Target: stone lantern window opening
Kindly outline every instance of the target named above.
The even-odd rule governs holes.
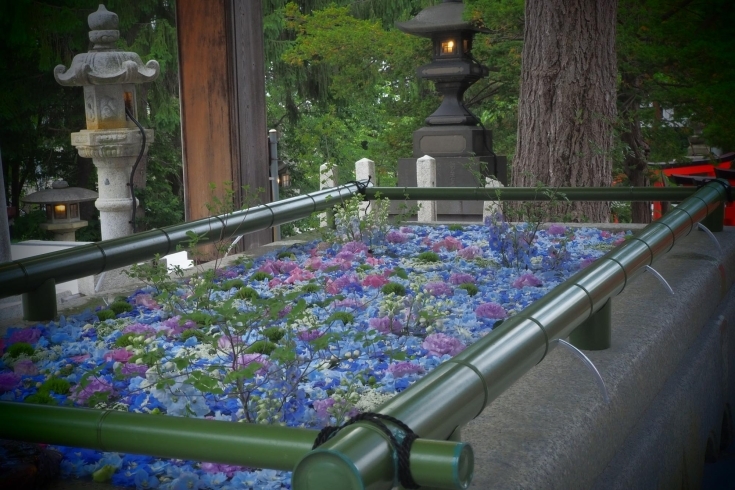
[[[24,202],[30,204],[39,204],[45,208],[47,222],[40,224],[40,228],[53,233],[56,241],[75,241],[75,231],[86,226],[88,222],[80,219],[79,203],[98,199],[98,193],[87,189],[76,187],[70,187],[66,181],[60,180],[54,182],[51,188],[42,190],[28,195],[23,198]]]

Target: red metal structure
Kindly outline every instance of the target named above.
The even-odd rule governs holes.
[[[649,167],[660,177],[653,185],[658,188],[668,186],[670,182],[679,185],[697,185],[702,178],[727,178],[731,184],[735,184],[735,168],[733,164],[735,160],[735,152],[730,152],[713,159],[694,160],[690,162],[678,163],[655,164],[649,163]],[[725,203],[724,226],[735,226],[735,203]],[[661,202],[653,202],[653,219],[658,220],[662,215]]]

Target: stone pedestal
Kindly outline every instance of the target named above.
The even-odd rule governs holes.
[[[118,128],[120,129],[84,130],[72,134],[72,145],[76,147],[81,157],[91,158],[98,171],[98,186],[99,196],[95,204],[100,213],[102,240],[113,239],[133,234],[132,217],[132,197],[129,185],[131,172],[140,151],[143,140],[139,129]],[[154,130],[146,129],[146,153],[153,140]]]
[[[43,230],[54,233],[54,241],[74,242],[76,238],[75,234],[76,230],[86,227],[89,223],[83,220],[66,223],[43,223],[38,226]]]

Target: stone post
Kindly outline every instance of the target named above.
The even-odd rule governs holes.
[[[436,160],[430,156],[426,155],[417,160],[416,166],[417,178],[417,187],[436,187]],[[435,222],[437,219],[437,210],[436,201],[419,201],[418,222]]]
[[[358,160],[355,164],[355,176],[357,181],[367,181],[369,178],[374,186],[375,181],[375,164],[372,160],[365,158]],[[369,202],[364,202],[360,204],[361,213],[365,214],[369,208],[370,204]]]
[[[0,263],[8,262],[12,261],[9,225],[7,211],[7,205],[4,180],[4,176],[2,170],[2,157],[0,153]]]
[[[338,171],[337,167],[329,163],[325,163],[320,166],[320,190],[327,188],[338,186]],[[320,214],[320,226],[323,227],[332,226],[334,217],[332,209]]]
[[[491,217],[498,213],[502,212],[502,207],[498,201],[485,201],[483,208],[483,222],[485,222],[486,218]],[[503,187],[503,184],[499,180],[492,177],[485,177],[485,188],[496,188]]]
[[[136,94],[134,84],[149,82],[158,77],[159,65],[154,59],[145,64],[136,53],[119,51],[114,48],[119,36],[117,15],[100,5],[98,10],[87,17],[91,31],[88,36],[94,47],[88,52],[75,56],[68,72],[62,64],[54,68],[54,75],[58,83],[64,86],[83,86],[87,128],[71,135],[72,143],[82,157],[91,158],[97,168],[99,197],[95,204],[100,213],[102,239],[107,240],[133,234],[133,200],[130,187],[131,171],[140,154],[144,139],[139,129],[125,112],[137,117]],[[153,139],[153,130],[146,129],[144,155]]]

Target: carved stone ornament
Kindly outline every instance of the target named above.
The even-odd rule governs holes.
[[[119,39],[118,18],[116,14],[107,10],[104,5],[99,5],[98,10],[88,16],[88,24],[91,30],[88,37],[94,44],[92,50],[75,56],[68,71],[63,64],[55,67],[54,74],[56,81],[63,86],[99,85],[129,83],[143,83],[155,80],[159,74],[160,68],[158,61],[152,60],[144,64],[137,53],[120,51],[115,49],[115,42]]]

